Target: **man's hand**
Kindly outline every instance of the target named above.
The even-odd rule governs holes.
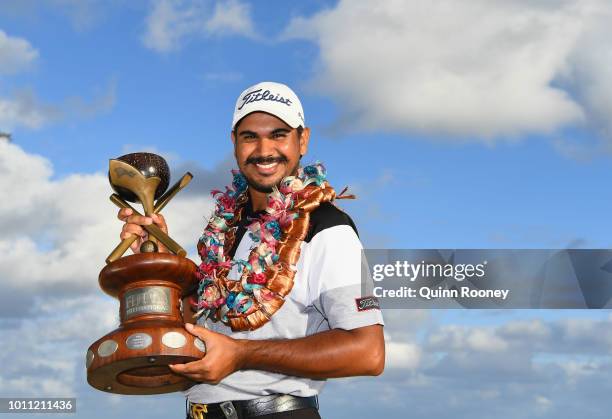
[[[188,323],[185,326],[186,330],[198,337],[205,343],[206,349],[206,353],[202,359],[184,364],[179,364],[169,365],[170,369],[174,372],[182,375],[196,382],[204,382],[214,384],[218,383],[224,378],[230,374],[242,368],[243,355],[244,351],[241,341],[232,338],[212,331],[200,326],[195,326]]]
[[[385,360],[385,347],[382,325],[377,324],[349,330],[335,329],[317,333],[302,338],[258,340],[235,339],[202,327],[186,324],[186,330],[199,337],[206,344],[206,353],[202,359],[191,363],[170,365],[172,371],[197,381],[215,384],[237,370],[246,369],[253,369],[316,379],[321,379],[365,375],[378,375],[383,372]]]
[[[120,235],[121,240],[134,236],[139,237],[130,246],[134,253],[140,253],[140,247],[142,243],[148,239],[148,232],[141,226],[146,225],[156,224],[163,232],[168,233],[166,222],[164,218],[161,214],[155,214],[150,217],[145,216],[133,215],[133,211],[128,208],[123,208],[118,212],[118,217],[120,220],[125,222]],[[164,245],[158,242],[159,252],[167,253],[168,251]]]

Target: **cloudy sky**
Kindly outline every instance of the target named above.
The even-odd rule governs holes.
[[[360,199],[342,204],[355,220],[366,248],[611,248],[607,219],[612,212],[606,179],[612,176],[612,90],[611,3],[597,0],[430,0],[267,2],[189,0],[129,1],[109,0],[0,0],[0,132],[12,133],[12,142],[0,140],[0,319],[0,396],[78,397],[78,418],[131,417],[145,409],[149,418],[180,417],[184,404],[181,394],[150,397],[115,396],[95,391],[85,381],[84,354],[89,344],[115,327],[118,305],[99,290],[96,278],[120,231],[106,176],[108,159],[134,150],[156,151],[167,158],[176,177],[190,169],[197,178],[166,210],[173,237],[192,252],[211,207],[207,190],[227,183],[233,163],[229,131],[235,98],[246,86],[265,79],[287,83],[299,93],[313,134],[307,160],[325,162],[331,183],[339,189],[348,184]],[[611,389],[612,316],[605,311],[446,311],[386,310],[387,366],[382,377],[331,380],[320,399],[325,418],[367,418],[373,409],[391,418],[607,418]]]

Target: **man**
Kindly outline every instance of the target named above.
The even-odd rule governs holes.
[[[327,378],[382,374],[385,354],[381,312],[373,297],[361,298],[360,244],[355,227],[350,217],[329,202],[322,202],[309,214],[307,232],[298,242],[299,258],[296,263],[292,286],[276,311],[265,310],[264,324],[257,324],[254,330],[233,331],[235,324],[200,317],[197,327],[187,323],[187,330],[205,342],[206,354],[200,361],[171,366],[172,370],[198,383],[186,391],[188,402],[188,417],[218,418],[319,418],[317,396]],[[267,214],[268,199],[280,182],[288,176],[304,175],[300,168],[300,158],[307,153],[311,129],[305,127],[303,110],[299,99],[289,87],[279,83],[263,82],[246,89],[238,98],[235,109],[231,135],[237,164],[248,185],[246,192],[247,198],[231,249],[225,249],[234,261],[253,261],[254,249],[264,241],[261,235],[254,240],[254,225]],[[154,223],[166,231],[166,225],[162,216],[142,217],[132,215],[130,210],[121,210],[118,217],[125,222],[121,239],[136,235],[141,238],[132,246],[135,253],[147,235],[141,225]],[[227,277],[236,283],[245,272],[247,263],[232,265]],[[200,252],[206,259],[209,252]]]

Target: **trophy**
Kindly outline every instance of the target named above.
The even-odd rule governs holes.
[[[194,384],[190,380],[171,371],[167,364],[185,363],[201,359],[205,352],[204,342],[184,330],[182,299],[193,292],[197,286],[196,265],[185,257],[186,251],[153,223],[144,227],[149,234],[149,240],[142,243],[139,254],[121,257],[137,237],[123,240],[106,259],[107,264],[99,274],[99,283],[102,290],[120,301],[120,324],[118,328],[99,339],[90,346],[86,355],[87,380],[93,387],[106,392],[121,394],[158,394],[183,390]],[[131,208],[135,214],[140,215],[128,202],[141,202],[146,216],[160,212],[176,194],[190,182],[193,176],[188,172],[168,190],[170,174],[166,161],[156,154],[140,152],[128,154],[109,161],[109,181],[115,192],[111,197],[111,201],[121,208]],[[159,253],[159,242],[166,247],[170,253]]]

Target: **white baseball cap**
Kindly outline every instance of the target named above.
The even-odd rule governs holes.
[[[261,82],[248,88],[241,93],[237,100],[233,117],[232,130],[241,119],[251,113],[259,111],[265,112],[273,115],[279,118],[294,129],[300,126],[305,126],[304,112],[301,103],[299,99],[293,90],[284,84],[273,82]]]

